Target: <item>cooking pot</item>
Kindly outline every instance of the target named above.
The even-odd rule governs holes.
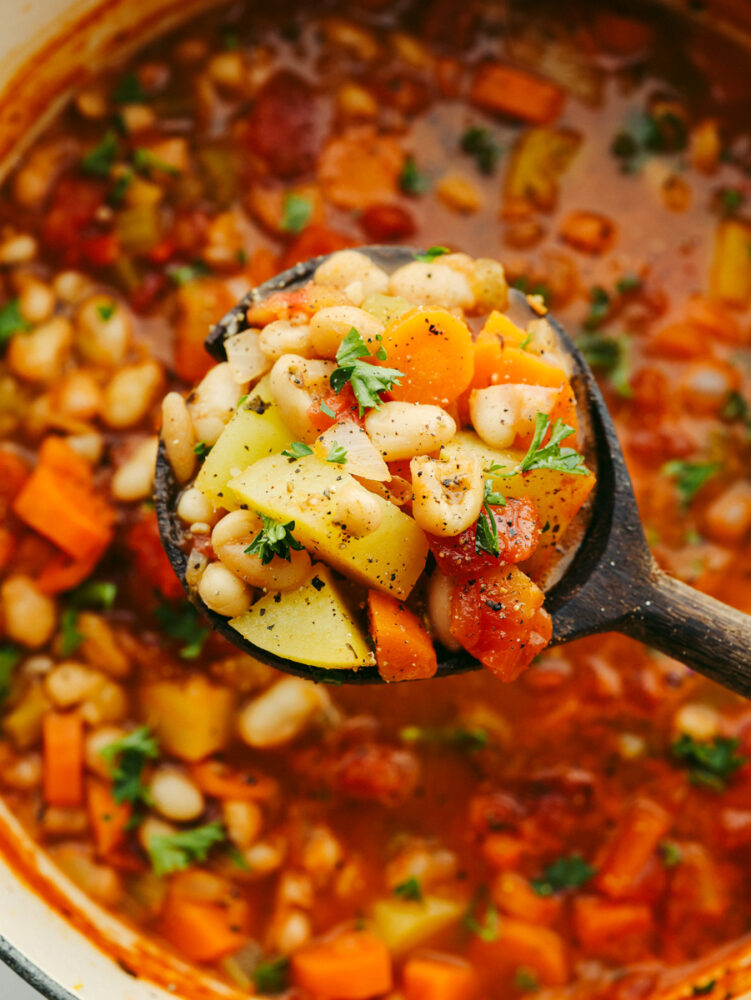
[[[248,997],[180,961],[111,916],[78,890],[30,839],[0,799],[0,957],[49,1000],[205,1000]],[[0,175],[8,170],[17,156],[58,109],[68,91],[91,73],[201,9],[211,6],[216,0],[24,0],[0,0],[3,30],[0,34]],[[702,995],[719,998],[751,997],[751,940],[731,944],[688,969],[666,970],[650,996],[666,1000]],[[751,0],[710,0],[689,15],[707,19],[726,32],[745,35],[751,48]],[[686,14],[686,0],[665,0],[665,4]]]

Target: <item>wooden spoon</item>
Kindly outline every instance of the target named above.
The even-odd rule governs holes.
[[[557,580],[546,585],[546,605],[554,621],[553,645],[601,632],[617,631],[637,639],[681,661],[720,684],[743,695],[751,696],[751,618],[667,575],[653,561],[646,542],[631,483],[610,415],[589,367],[563,327],[548,315],[561,344],[573,359],[572,385],[576,394],[587,463],[598,478],[593,496],[579,516],[579,538],[571,541],[560,565],[563,569]],[[155,484],[155,501],[162,541],[172,565],[194,603],[217,630],[238,648],[282,671],[319,681],[357,683],[381,682],[377,668],[327,670],[290,661],[255,647],[230,627],[226,619],[209,610],[185,584],[186,556],[179,544],[182,528],[175,511],[179,489],[160,441]],[[306,261],[282,273],[252,291],[212,329],[205,343],[208,352],[219,361],[225,360],[223,340],[246,327],[247,306],[277,292],[297,288],[309,280],[325,256]],[[414,259],[415,250],[403,247],[360,247],[374,262],[390,271]],[[438,677],[478,668],[480,664],[466,652],[452,653],[439,649]],[[523,325],[534,315],[523,294],[512,290],[511,310]]]

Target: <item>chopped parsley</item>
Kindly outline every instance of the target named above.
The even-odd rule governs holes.
[[[574,854],[568,857],[562,856],[546,867],[542,875],[529,881],[532,888],[538,895],[545,897],[569,889],[579,888],[591,879],[595,873],[595,869],[578,855]]]
[[[320,404],[320,409],[323,414],[332,419],[336,419],[336,414],[334,410],[323,400]]]
[[[134,174],[132,170],[126,167],[117,176],[107,199],[111,206],[117,207],[121,205],[124,200],[126,192],[133,182],[134,178]]]
[[[551,303],[553,295],[552,291],[548,286],[543,283],[532,284],[526,276],[522,275],[515,278],[510,281],[511,287],[515,288],[526,295],[535,295],[541,297],[545,305],[549,307]]]
[[[78,629],[78,613],[83,608],[92,607],[110,611],[114,603],[117,593],[117,584],[107,581],[89,581],[66,595],[68,604],[60,617],[61,640],[61,651],[63,656],[70,656],[79,648],[85,637]]]
[[[393,895],[404,900],[415,901],[422,901],[423,897],[422,888],[419,880],[415,877],[410,877],[393,888]]]
[[[85,172],[95,176],[107,177],[119,154],[119,143],[116,133],[109,129],[98,145],[89,150],[83,157],[81,161],[81,167]]]
[[[430,246],[424,253],[415,255],[415,260],[426,263],[433,263],[438,257],[451,253],[450,249],[444,246]]]
[[[590,289],[590,308],[588,313],[583,322],[585,329],[590,330],[595,330],[607,319],[611,308],[611,296],[602,286],[596,285]]]
[[[516,971],[514,978],[514,985],[516,989],[522,992],[537,992],[540,988],[540,982],[538,976],[532,969],[525,967],[519,967]]]
[[[292,535],[295,525],[294,521],[283,523],[261,514],[263,527],[250,544],[243,552],[258,555],[263,565],[270,563],[275,556],[291,561],[291,549],[302,550],[304,546]]]
[[[299,441],[294,441],[286,449],[281,452],[282,455],[287,457],[291,460],[298,459],[313,454],[313,449],[308,445]]]
[[[476,894],[467,912],[462,919],[463,926],[482,940],[489,943],[497,940],[499,936],[500,924],[498,911],[494,903],[488,900],[484,908],[484,912],[481,920],[478,915],[481,901],[480,896],[485,894],[481,891]]]
[[[398,370],[375,365],[361,359],[373,358],[357,329],[352,328],[341,343],[336,355],[337,367],[330,376],[330,386],[337,394],[350,382],[359,406],[359,416],[362,416],[367,408],[379,408],[382,403],[379,393],[388,390],[394,385],[399,385],[404,373]],[[385,357],[385,352],[381,346],[376,356],[382,361]]]
[[[585,332],[577,338],[576,345],[589,365],[594,369],[598,369],[605,373],[619,396],[629,398],[632,394],[630,382],[630,353],[626,339],[607,336],[597,332]]]
[[[123,78],[113,92],[113,98],[115,102],[120,104],[135,103],[142,103],[147,99],[147,95],[137,75],[133,71]]]
[[[708,741],[698,741],[684,733],[671,745],[672,757],[689,767],[689,777],[692,783],[706,786],[718,791],[723,791],[732,775],[746,763],[748,758],[738,752],[739,740],[732,738],[718,736]]]
[[[545,445],[541,444],[550,425],[549,415],[537,412],[533,440],[526,454],[517,467],[509,472],[503,472],[499,474],[506,477],[537,469],[552,469],[574,475],[586,475],[588,471],[584,464],[584,457],[573,448],[561,446],[561,442],[573,433],[573,428],[566,424],[560,419],[556,420],[552,427],[549,442]]]
[[[616,291],[622,296],[639,291],[643,286],[643,282],[640,276],[632,273],[630,273],[621,277],[616,284]]]
[[[6,302],[0,309],[0,347],[5,346],[16,333],[27,332],[32,329],[32,325],[25,320],[20,312],[18,298],[13,298]]]
[[[113,797],[118,804],[129,803],[135,806],[150,806],[150,797],[148,789],[143,782],[143,771],[148,761],[159,759],[159,748],[156,740],[147,726],[142,726],[130,732],[120,739],[104,747],[101,751],[101,755],[109,765],[110,775],[113,780]]]
[[[697,984],[692,987],[692,996],[705,996],[711,993],[714,989],[716,985],[716,979],[711,979],[704,983]]]
[[[709,463],[701,463],[685,461],[676,459],[669,461],[663,465],[662,470],[664,474],[673,479],[683,507],[688,507],[702,487],[720,470],[720,464],[715,462]]]
[[[171,265],[166,269],[169,277],[178,287],[200,279],[209,275],[210,271],[206,264],[201,261],[195,261],[191,264]]]
[[[282,217],[280,227],[284,232],[299,234],[309,225],[313,212],[313,204],[310,198],[290,192],[285,195],[283,205]]]
[[[22,651],[17,647],[9,643],[2,643],[0,646],[0,702],[4,701],[8,694],[13,673],[15,669],[22,657]]]
[[[405,160],[402,170],[399,177],[399,184],[402,191],[406,194],[416,196],[426,193],[430,187],[430,181],[426,174],[419,170],[414,156],[410,155]]]
[[[401,729],[399,735],[403,742],[413,744],[423,744],[450,747],[472,753],[486,748],[490,741],[490,735],[487,730],[478,726],[470,728],[459,726],[449,726],[436,728],[413,726],[408,726]]]
[[[220,822],[216,821],[201,826],[162,836],[153,836],[148,843],[148,851],[155,874],[161,877],[176,871],[188,868],[192,863],[205,861],[212,848],[226,839],[225,829]]]
[[[484,480],[484,497],[481,512],[476,524],[475,552],[479,554],[485,553],[498,558],[500,550],[497,526],[491,505],[505,506],[506,502],[505,498],[502,494],[493,491],[491,480]]]
[[[204,644],[210,633],[210,629],[204,625],[195,607],[189,601],[184,601],[176,606],[163,601],[154,611],[154,616],[159,622],[163,631],[169,638],[182,643],[179,653],[180,657],[187,660],[196,659],[200,654]]]
[[[79,647],[84,640],[85,636],[77,629],[78,611],[76,608],[67,608],[63,612],[60,618],[61,646],[61,652],[64,657],[72,655]]]
[[[97,305],[97,312],[100,318],[105,322],[109,321],[115,314],[117,307],[115,303],[101,303]]]
[[[729,187],[731,188],[723,188],[718,194],[717,202],[719,213],[725,217],[730,217],[735,216],[743,205],[746,199],[744,192],[737,188]]]
[[[683,859],[683,853],[679,845],[672,841],[668,840],[663,840],[659,846],[660,854],[664,865],[668,868],[674,868],[681,864]]]
[[[237,32],[232,28],[225,26],[220,30],[222,46],[229,51],[235,51],[239,48],[240,42]]]
[[[204,442],[200,441],[195,444],[193,449],[195,454],[201,461],[205,460],[211,449],[211,447]]]
[[[725,404],[721,413],[722,418],[729,421],[740,420],[748,422],[751,415],[751,410],[748,403],[742,394],[736,390],[732,390],[728,395]]]
[[[630,116],[628,127],[621,130],[614,136],[610,147],[612,155],[621,161],[623,172],[634,173],[641,169],[651,153],[675,153],[685,148],[688,140],[688,129],[684,117],[667,107],[649,112],[638,112]]]
[[[136,170],[147,175],[155,171],[175,177],[181,175],[182,171],[177,167],[165,161],[146,148],[136,148],[133,153],[133,164]]]
[[[289,959],[287,955],[260,961],[251,975],[256,989],[262,995],[279,993],[287,989],[289,982]]]
[[[338,464],[345,464],[347,461],[347,451],[343,446],[336,442],[334,442],[329,451],[326,460],[328,462]]]
[[[461,137],[460,147],[463,152],[473,157],[479,170],[483,173],[490,175],[495,171],[502,149],[488,128],[480,126],[470,126]]]

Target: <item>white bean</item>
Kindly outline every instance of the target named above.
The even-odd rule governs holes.
[[[222,812],[225,826],[230,839],[239,849],[246,849],[257,840],[263,825],[263,814],[261,808],[256,802],[249,801],[223,800],[222,805]]]
[[[217,613],[232,618],[243,614],[250,608],[252,593],[248,586],[220,562],[212,562],[206,567],[201,577],[198,587],[198,592],[201,598],[208,607]]]
[[[165,396],[162,403],[162,434],[167,458],[178,482],[183,483],[191,479],[198,459],[194,451],[195,443],[195,434],[192,420],[184,399],[179,393],[172,391]]]
[[[265,566],[258,555],[245,551],[261,529],[262,523],[259,515],[247,510],[238,510],[226,514],[213,529],[211,541],[213,550],[224,566],[236,576],[252,586],[269,590],[289,591],[298,588],[309,574],[311,563],[306,550],[290,550],[290,560],[276,556]]]
[[[315,284],[332,285],[343,290],[354,304],[359,306],[365,298],[372,294],[385,292],[389,281],[387,274],[364,254],[354,250],[342,250],[333,254],[317,268],[314,277]]]
[[[6,238],[0,245],[0,266],[14,265],[31,262],[36,256],[38,248],[36,239],[30,234],[22,234],[18,233]]]
[[[5,633],[10,640],[32,649],[38,648],[46,644],[52,636],[57,622],[57,614],[54,599],[40,592],[33,580],[25,576],[18,575],[6,578],[0,589],[0,601],[2,605]]]
[[[177,513],[181,520],[188,524],[203,522],[211,524],[216,520],[217,515],[211,502],[205,494],[195,487],[190,487],[181,494],[177,506]]]
[[[428,613],[434,635],[445,648],[450,651],[457,651],[461,646],[450,632],[451,612],[451,603],[454,586],[452,580],[436,568],[430,578],[428,586]]]
[[[375,353],[379,345],[376,338],[384,333],[384,326],[376,317],[362,309],[354,306],[334,306],[322,308],[314,314],[310,323],[310,335],[313,347],[317,355],[324,358],[335,359],[339,346],[352,328],[356,329],[371,352]]]
[[[103,755],[103,751],[108,747],[117,742],[125,736],[125,729],[109,725],[96,728],[87,734],[84,746],[84,759],[88,769],[101,776],[107,778],[111,776],[112,765]]]
[[[244,389],[235,381],[229,363],[223,362],[213,367],[207,374],[188,399],[188,409],[194,425],[197,440],[210,446],[215,443],[234,412]]]
[[[88,698],[103,681],[103,676],[100,672],[80,663],[67,661],[57,665],[45,678],[44,685],[47,693],[58,708],[69,708],[79,704]]]
[[[102,456],[104,449],[104,440],[101,434],[93,431],[90,432],[70,435],[66,438],[66,442],[76,454],[83,458],[93,466],[99,462]]]
[[[477,258],[473,263],[471,282],[472,291],[475,299],[474,308],[481,313],[489,312],[494,309],[503,310],[508,306],[508,287],[503,266],[497,260],[486,258]]]
[[[58,273],[53,280],[53,289],[56,296],[65,303],[74,303],[80,300],[91,288],[91,280],[83,273],[71,270],[67,270]]]
[[[316,393],[323,394],[328,387],[330,376],[337,366],[332,362],[306,359],[296,355],[284,355],[275,362],[270,374],[270,389],[274,399],[279,408],[281,418],[295,436],[301,440],[310,442],[315,438],[316,432],[310,421],[308,413],[310,407],[314,402]]]
[[[90,420],[97,416],[102,406],[102,392],[98,383],[91,373],[83,369],[77,369],[63,376],[57,385],[54,393],[56,408],[61,412],[77,420],[86,421]]]
[[[467,454],[445,461],[422,456],[414,457],[410,463],[413,493],[413,517],[422,529],[430,533],[442,536],[456,536],[475,522],[481,510],[484,496],[484,484],[481,463],[477,455]]]
[[[297,324],[285,319],[281,319],[271,322],[260,332],[259,345],[268,359],[274,361],[286,354],[292,354],[307,358],[314,356],[314,350],[311,339],[311,332],[308,324]]]
[[[111,486],[112,495],[117,500],[124,502],[136,502],[150,497],[153,491],[155,469],[158,447],[158,438],[154,436],[148,438],[140,443],[132,454],[116,471],[112,479]]]
[[[450,441],[456,433],[456,423],[446,411],[437,406],[397,401],[385,402],[380,408],[371,410],[365,418],[365,428],[374,445],[387,462],[430,453]]]
[[[92,363],[109,367],[116,367],[123,363],[132,338],[132,320],[126,306],[106,294],[95,294],[80,305],[75,315],[76,333],[76,346],[84,358]]]
[[[115,374],[105,389],[103,407],[103,418],[110,427],[122,429],[136,425],[146,416],[155,397],[162,383],[162,368],[156,361],[149,360],[125,367]]]
[[[70,322],[63,317],[55,317],[29,332],[18,332],[11,338],[7,353],[7,361],[14,374],[23,379],[36,382],[50,382],[59,376],[62,369],[70,354],[73,340],[73,331]]]
[[[721,718],[717,710],[709,705],[698,702],[690,702],[681,706],[675,714],[673,721],[675,732],[686,734],[695,740],[702,741],[710,740],[717,735],[720,729]]]
[[[19,310],[24,319],[33,324],[37,324],[47,321],[52,315],[55,308],[55,295],[53,289],[46,283],[32,276],[24,281],[19,293],[18,302]]]
[[[184,774],[175,768],[161,767],[152,776],[149,787],[154,808],[166,819],[177,822],[186,822],[196,819],[204,812],[205,806],[204,797],[199,788]]]
[[[550,414],[556,399],[557,389],[529,385],[504,384],[473,391],[470,396],[470,415],[473,426],[482,440],[493,447],[505,448],[510,446],[518,434],[523,435],[534,431],[537,412]]]
[[[175,826],[155,817],[149,816],[139,825],[137,837],[142,848],[148,852],[150,845],[155,838],[162,837],[169,837],[173,835],[177,832]]]
[[[227,361],[230,366],[233,376],[238,385],[244,385],[253,382],[266,372],[270,366],[269,360],[261,347],[259,330],[254,329],[248,329],[226,339],[224,345]]]
[[[474,295],[469,281],[465,274],[456,269],[444,264],[436,262],[429,263],[418,261],[413,261],[396,270],[391,276],[389,282],[389,294],[402,297],[417,304],[448,309],[458,308],[467,309],[474,305]]]
[[[335,522],[340,525],[347,533],[355,537],[363,537],[374,532],[380,527],[383,517],[383,507],[375,495],[360,484],[353,480],[345,483],[335,494]]]
[[[293,677],[286,677],[276,683],[262,694],[244,706],[238,717],[239,736],[251,747],[271,747],[285,744],[299,736],[330,704],[328,693],[320,686],[308,681]]]

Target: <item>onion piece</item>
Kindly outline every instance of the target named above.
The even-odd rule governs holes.
[[[346,471],[352,475],[381,482],[390,480],[391,476],[387,464],[373,444],[364,429],[355,421],[345,418],[331,426],[316,439],[313,450],[320,458],[327,459],[333,446],[338,445],[346,451],[346,462],[342,463]]]
[[[244,385],[255,380],[265,373],[271,367],[271,363],[259,345],[260,332],[255,329],[248,329],[225,339],[224,346],[226,356],[232,372],[233,377],[239,385]]]

